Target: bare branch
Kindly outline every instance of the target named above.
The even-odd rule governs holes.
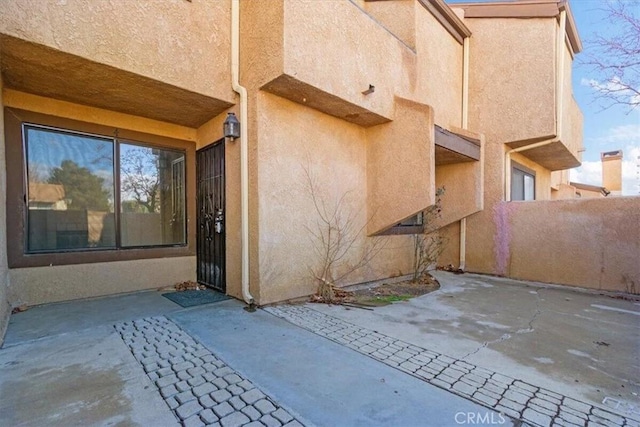
[[[444,186],[436,190],[436,203],[428,208],[423,213],[423,234],[414,234],[413,269],[413,274],[412,281],[416,282],[431,269],[434,267],[438,259],[446,247],[447,242],[445,238],[441,236],[436,228],[436,222],[441,216],[442,197],[445,192]]]
[[[580,60],[580,64],[591,69],[594,73],[594,78],[585,83],[594,90],[594,98],[605,110],[615,105],[621,105],[628,108],[628,113],[640,107],[640,19],[637,15],[640,8],[640,0],[610,0],[601,2],[602,7],[598,9],[606,15],[605,19],[616,32],[614,35],[607,35],[595,34],[593,39],[585,41],[586,48]]]
[[[304,172],[306,189],[312,202],[317,216],[314,229],[305,226],[309,233],[317,259],[317,264],[309,269],[313,278],[318,282],[318,289],[317,294],[324,302],[333,302],[335,294],[334,289],[337,283],[351,274],[369,264],[372,260],[385,247],[386,239],[374,238],[363,247],[358,247],[357,243],[366,236],[365,232],[371,218],[359,225],[359,220],[362,209],[351,209],[346,202],[352,191],[346,191],[340,194],[334,203],[328,203],[319,190],[317,181],[310,168],[310,162],[308,158],[307,164],[302,166]],[[349,264],[346,260],[355,258],[356,259]]]

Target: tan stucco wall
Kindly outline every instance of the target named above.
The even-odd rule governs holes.
[[[340,178],[340,185],[354,189],[359,197],[350,204],[364,210],[359,220],[364,224],[374,211],[383,213],[371,221],[365,231],[376,232],[413,215],[433,203],[435,186],[433,160],[433,110],[444,124],[459,126],[461,122],[462,74],[462,48],[418,2],[404,1],[376,5],[348,0],[329,2],[286,0],[266,3],[248,2],[241,4],[241,83],[249,89],[250,235],[250,265],[251,291],[260,304],[312,293],[316,289],[304,259],[292,267],[290,260],[309,252],[299,248],[310,243],[298,237],[309,231],[290,224],[292,218],[308,219],[310,207],[290,183],[299,184],[300,165],[309,155],[331,161],[342,156],[348,179]],[[369,271],[356,273],[348,278],[349,283],[406,273],[409,257],[396,257],[393,252],[383,260],[372,264]],[[424,56],[421,65],[415,50],[410,47],[411,31],[425,40],[415,43]],[[420,13],[419,31],[400,18]],[[391,237],[394,247],[410,244],[408,237]],[[341,190],[329,181],[320,185],[333,195]],[[376,91],[369,95],[361,94],[371,83]],[[363,186],[352,174],[367,177]],[[395,15],[392,10],[402,10],[402,16]],[[228,165],[227,174],[234,174]]]
[[[5,249],[7,244],[6,227],[6,183],[5,148],[4,125],[4,116],[0,114],[0,348],[4,340],[4,336],[8,323],[11,307],[9,304],[8,289],[8,275],[7,252]],[[2,79],[0,75],[0,105],[2,105]]]
[[[367,226],[367,132],[363,128],[261,91],[257,100],[258,141],[257,145],[258,177],[257,193],[259,216],[259,256],[260,304],[311,294],[315,292],[317,285],[309,269],[317,265],[318,257],[314,252],[314,242],[309,231],[315,229],[318,216],[306,183],[305,169],[309,171],[317,181],[319,192],[318,199],[331,209],[341,197],[345,195],[343,215],[353,215],[355,230]],[[387,248],[366,267],[347,277],[341,284],[353,283],[407,273],[410,261],[410,239],[403,236],[383,237],[389,242]],[[354,248],[345,259],[345,265],[356,262],[361,248],[372,241],[364,229],[354,244]]]
[[[577,194],[573,197],[588,198],[601,198],[605,197],[602,193],[601,191],[593,191],[582,189],[575,189],[575,187],[570,187],[574,189],[574,193],[578,193],[579,193],[579,197],[578,194]]]
[[[453,126],[462,127],[462,93],[463,71],[463,46],[455,40],[439,22],[421,5],[416,0],[416,48],[418,59],[416,67],[416,80],[408,80],[401,93],[408,98],[410,93],[416,100],[433,106],[435,123],[447,128]]]
[[[473,33],[470,42],[470,98],[469,129],[484,132],[488,139],[496,139],[504,142],[526,140],[555,135],[555,45],[556,41],[555,20],[547,18],[519,19],[494,18],[490,19],[472,19],[464,19]]]
[[[602,185],[615,194],[619,195],[622,189],[622,158],[616,157],[617,158],[605,159],[601,161],[602,167]]]
[[[199,93],[227,101],[233,100],[229,74],[230,18],[230,1],[195,1],[145,2],[110,0],[91,2],[76,0],[62,2],[54,0],[4,0],[0,17],[0,33],[12,36],[85,58]]]
[[[437,224],[445,226],[482,210],[484,206],[484,175],[485,165],[484,148],[485,144],[484,138],[480,135],[481,147],[480,161],[466,162],[453,164],[437,165],[435,169],[435,183],[437,189],[444,188],[444,193],[441,198],[442,212]]]
[[[570,171],[568,170],[558,170],[560,171],[555,171],[551,172],[551,179],[550,177],[552,189],[553,188],[558,188],[560,184],[563,184],[568,185],[570,181]]]
[[[486,138],[484,146],[484,157],[485,161],[484,176],[484,196],[483,211],[477,213],[470,216],[467,221],[466,263],[467,270],[480,273],[499,274],[504,273],[495,273],[495,252],[504,249],[499,238],[499,231],[503,225],[501,221],[505,188],[504,167],[506,147],[503,143]],[[510,159],[536,172],[536,200],[547,200],[551,198],[551,172],[518,153],[513,153]],[[457,236],[453,236],[451,245],[459,245],[459,240]],[[510,202],[514,203],[533,203],[531,202]]]
[[[242,35],[240,38],[241,58],[240,80],[244,86],[258,88],[282,74],[284,66],[284,1],[271,1],[267,3],[258,1],[243,1],[240,8],[240,30]]]
[[[195,257],[180,257],[129,261],[31,268],[10,269],[10,289],[14,305],[32,305],[144,290],[170,286],[186,280],[195,280]]]
[[[356,3],[392,33],[410,47],[415,49],[416,45],[416,10],[419,6],[415,0],[397,0],[381,2],[367,2],[360,0]]]
[[[367,209],[370,220],[366,230],[370,234],[376,234],[422,211],[435,202],[435,170],[434,166],[435,150],[434,141],[433,110],[429,106],[400,98],[396,98],[395,120],[387,124],[380,125],[367,129],[366,136],[368,141],[363,162],[366,166],[367,181],[365,185],[367,197]]]
[[[363,126],[373,126],[393,119],[395,95],[430,105],[434,108],[436,123],[446,126],[461,126],[462,78],[463,48],[423,6],[415,1],[372,2],[287,0],[265,3],[251,2],[243,3],[241,10],[243,35],[241,43],[243,49],[241,79],[246,86],[260,88],[293,101]],[[361,93],[371,85],[375,86],[375,92],[367,95]]]
[[[357,6],[349,1],[328,1],[305,0],[297,1],[285,0],[284,39],[284,73],[319,89],[386,118],[393,117],[393,96],[408,68],[398,65],[403,63],[403,55],[416,56],[411,50],[365,13]],[[369,96],[360,93],[368,88],[370,83],[375,86],[375,92]]]
[[[640,256],[640,198],[636,197],[579,200],[570,200],[504,204],[499,211],[503,226],[499,231],[499,240],[508,250],[511,257],[500,259],[506,252],[500,253],[496,260],[497,264],[506,266],[504,271],[493,270],[495,274],[505,274],[513,278],[570,285],[596,289],[640,293],[640,267],[638,263]]]
[[[552,187],[551,195],[551,199],[554,200],[572,199],[573,198],[580,197],[576,193],[576,188],[570,185],[566,184],[559,184],[555,187]]]
[[[500,202],[484,215],[472,216],[470,220],[479,220],[481,226],[492,230],[493,234],[479,232],[479,228],[474,228],[472,233],[468,233],[467,248],[467,271],[499,275],[520,279],[615,291],[639,293],[640,269],[637,262],[640,256],[640,226],[640,198],[631,198],[602,198],[528,202]],[[442,261],[450,261],[453,257],[449,256]],[[469,222],[477,227],[477,223]]]
[[[441,255],[438,259],[437,265],[441,267],[452,266],[458,269],[460,262],[460,222],[455,222],[438,230],[439,235],[445,240],[444,249]]]
[[[443,225],[452,223],[479,211],[481,208],[483,195],[481,191],[482,187],[480,170],[481,166],[480,162],[466,162],[454,164],[436,166],[436,188],[443,188],[445,192],[442,197],[442,218],[438,222]]]
[[[563,46],[564,64],[564,69],[562,93],[562,120],[560,132],[561,140],[571,153],[575,157],[580,161],[582,157],[583,139],[583,115],[573,95],[572,63],[574,59],[571,53],[570,48],[566,42]]]
[[[507,213],[521,205],[526,205],[528,209],[535,209],[537,202],[504,202],[505,184],[504,168],[505,154],[509,148],[503,144],[515,141],[537,141],[555,136],[556,130],[556,76],[558,64],[556,50],[557,20],[548,18],[517,19],[499,18],[469,18],[464,20],[471,30],[470,106],[469,129],[482,131],[486,137],[485,151],[484,210],[469,217],[467,223],[466,266],[468,271],[504,275],[509,275],[509,252],[515,249],[507,244]],[[551,147],[557,150],[563,143],[578,159],[582,136],[582,115],[572,96],[571,77],[571,55],[566,47],[563,90],[562,142]],[[552,199],[552,184],[558,190],[561,182],[569,180],[557,173],[552,180],[550,170],[528,159],[530,152],[512,153],[510,159],[536,172],[536,201]],[[553,197],[559,197],[561,191],[553,190]],[[538,249],[544,246],[534,245]]]
[[[483,144],[484,150],[483,154],[485,163],[484,176],[483,210],[468,217],[467,222],[467,231],[466,254],[467,269],[471,271],[489,273],[493,265],[491,254],[493,254],[495,245],[494,238],[496,231],[496,225],[493,220],[493,214],[494,206],[504,199],[504,177],[505,145],[501,141],[486,137]],[[455,247],[459,246],[459,236],[454,233],[451,237],[450,245]],[[448,259],[454,266],[458,266],[457,258],[453,259]]]

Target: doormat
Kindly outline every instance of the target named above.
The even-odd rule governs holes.
[[[218,302],[230,299],[227,295],[210,289],[204,290],[189,290],[172,292],[161,294],[163,296],[184,308],[207,304]]]

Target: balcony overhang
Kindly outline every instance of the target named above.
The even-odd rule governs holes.
[[[553,142],[533,148],[523,150],[518,153],[551,171],[570,169],[575,167],[579,167],[581,163],[578,159],[565,144],[560,140],[554,140]],[[551,140],[553,136],[541,138],[534,140],[529,140],[525,142],[521,141],[506,143],[511,148],[518,148],[538,142],[546,140]]]
[[[5,35],[0,35],[1,69],[4,87],[37,95],[143,117],[193,128],[198,127],[232,106],[229,102],[201,94],[120,69],[99,63],[48,47]]]
[[[332,94],[326,92],[286,74],[282,74],[264,85],[260,89],[297,103],[317,110],[330,115],[364,127],[369,127],[389,122],[391,120],[380,115]]]
[[[481,151],[480,140],[445,129],[435,124],[435,165],[442,165],[478,161],[481,159]]]

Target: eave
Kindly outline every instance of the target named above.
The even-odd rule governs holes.
[[[558,19],[561,11],[566,10],[567,14],[567,18],[566,33],[571,49],[574,54],[581,52],[583,48],[569,4],[568,0],[516,0],[504,2],[468,3],[458,3],[452,4],[448,7],[463,9],[465,18],[521,18],[519,19],[554,17]]]

